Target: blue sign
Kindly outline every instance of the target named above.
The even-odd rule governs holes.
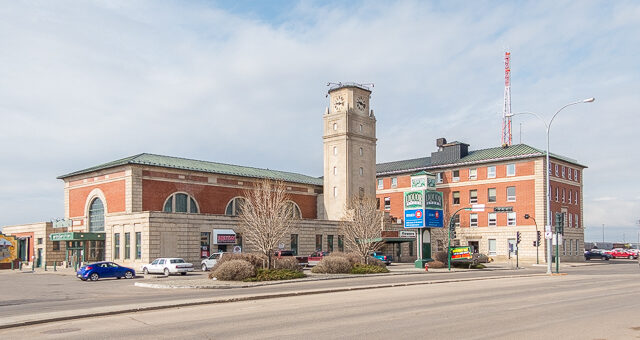
[[[411,209],[405,210],[404,221],[404,228],[422,228],[425,226],[424,213],[424,209]]]
[[[424,214],[424,222],[426,227],[431,227],[442,228],[443,226],[443,210],[439,209],[425,209]],[[405,217],[406,219],[406,215],[405,213]]]

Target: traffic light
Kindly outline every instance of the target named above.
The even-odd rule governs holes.
[[[455,239],[456,237],[456,233],[455,229],[451,231],[451,239]]]
[[[533,247],[537,247],[537,245],[538,241],[533,241]]]
[[[521,234],[518,230],[517,233],[517,244],[521,243]]]
[[[541,240],[541,231],[537,231],[537,244],[540,244]]]

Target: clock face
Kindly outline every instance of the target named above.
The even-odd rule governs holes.
[[[345,101],[343,96],[339,95],[334,100],[334,108],[336,111],[340,111],[343,109],[345,102]]]
[[[363,111],[366,109],[366,102],[364,97],[360,96],[356,99],[356,108],[357,106],[358,110]]]

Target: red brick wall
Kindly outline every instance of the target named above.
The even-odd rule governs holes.
[[[88,195],[93,190],[97,188],[101,190],[105,196],[106,200],[106,208],[108,213],[121,212],[125,212],[125,179],[116,181],[83,187],[69,189],[69,210],[70,218],[85,216],[85,206]]]

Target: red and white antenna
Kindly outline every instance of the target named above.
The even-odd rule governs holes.
[[[504,102],[503,114],[502,131],[502,146],[508,146],[512,145],[512,133],[511,126],[512,128],[511,107],[510,82],[510,52],[506,51],[505,54],[505,79]]]

